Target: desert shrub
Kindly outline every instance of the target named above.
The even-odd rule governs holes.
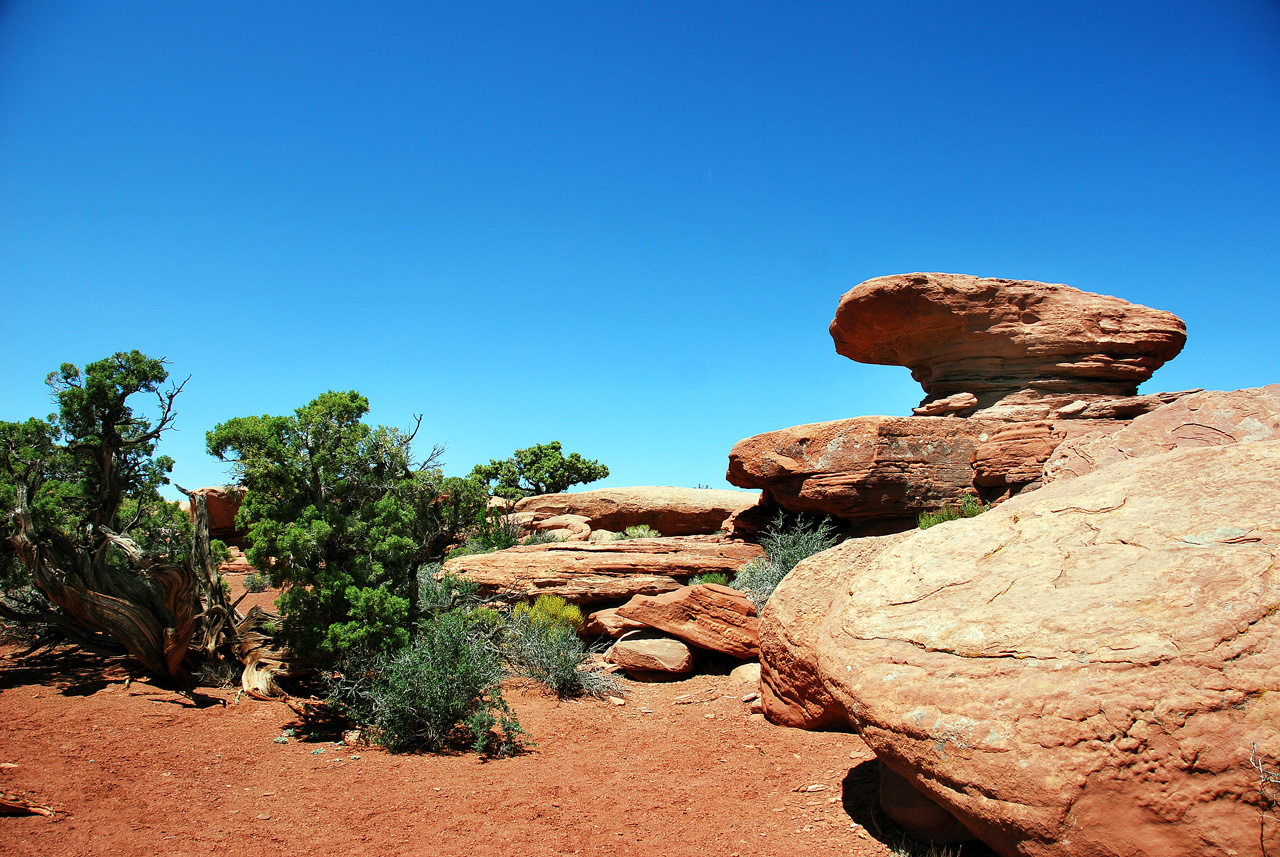
[[[766,554],[766,559],[753,559],[738,571],[730,585],[746,593],[760,611],[779,583],[802,560],[833,547],[838,541],[834,523],[828,517],[818,520],[801,516],[790,519],[780,511],[759,540]]]
[[[538,530],[530,534],[521,544],[526,546],[560,542],[566,541],[563,537],[554,535],[549,531]]]
[[[434,578],[441,568],[441,563],[428,563],[418,568],[418,599],[419,609],[423,616],[428,618],[456,609],[473,607],[480,602],[478,583],[450,572],[445,572],[439,581]]]
[[[965,518],[972,518],[988,510],[989,506],[983,505],[979,499],[970,494],[966,494],[961,497],[960,503],[956,506],[946,505],[936,512],[921,513],[918,518],[919,529],[926,529],[940,523]]]
[[[505,653],[514,671],[539,682],[562,698],[586,695],[597,696],[620,692],[620,684],[610,675],[597,671],[579,669],[589,656],[589,652],[573,627],[562,622],[542,620],[532,609],[513,614],[507,629]]]
[[[548,594],[538,596],[534,603],[522,602],[516,605],[513,611],[513,617],[527,616],[531,622],[554,626],[566,627],[576,632],[583,625],[583,617],[581,609],[578,605],[567,603],[563,597]]]
[[[655,529],[647,525],[636,525],[628,527],[624,530],[616,535],[615,540],[626,540],[640,538],[658,538],[663,537],[661,533]]]
[[[269,585],[269,581],[267,577],[259,573],[255,572],[246,575],[243,581],[244,588],[249,592],[254,593],[259,593],[265,591]]]
[[[524,748],[527,736],[501,695],[502,666],[498,654],[476,633],[475,622],[461,611],[450,611],[423,621],[418,637],[398,652],[369,655],[365,649],[353,649],[337,672],[329,674],[331,699],[354,719],[368,727],[372,739],[393,752],[420,750],[434,752],[466,745],[478,753],[509,754]]]
[[[729,579],[726,574],[718,572],[710,572],[695,576],[688,581],[690,586],[709,584],[728,585]]]

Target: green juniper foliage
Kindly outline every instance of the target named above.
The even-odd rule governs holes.
[[[439,447],[423,463],[414,462],[410,447],[415,433],[362,422],[370,406],[360,393],[329,391],[287,416],[239,417],[218,425],[207,437],[209,453],[232,463],[238,480],[246,489],[237,522],[248,531],[250,564],[272,570],[273,580],[283,588],[278,604],[284,617],[284,636],[299,654],[324,660],[336,658],[357,646],[376,651],[405,647],[417,613],[418,566],[440,555],[461,527],[483,509],[485,497],[476,480],[446,479],[435,466]]]
[[[529,448],[517,449],[511,457],[503,460],[491,460],[488,465],[477,465],[470,476],[483,481],[486,487],[492,486],[493,495],[514,499],[530,496],[564,492],[573,484],[588,483],[607,477],[609,473],[608,467],[594,460],[585,459],[579,453],[571,453],[566,459],[559,440],[546,444],[538,444]]]

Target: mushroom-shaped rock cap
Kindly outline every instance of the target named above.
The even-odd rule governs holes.
[[[861,283],[843,296],[829,329],[839,354],[863,363],[907,366],[931,397],[967,392],[979,395],[1029,389],[1129,395],[1158,368],[1179,353],[1186,341],[1185,323],[1175,315],[1108,296],[1081,291],[1065,285],[940,273],[913,273],[875,278]]]

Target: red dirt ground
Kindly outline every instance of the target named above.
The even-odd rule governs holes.
[[[538,746],[516,758],[484,761],[473,755],[392,755],[378,748],[334,746],[331,740],[272,742],[299,720],[287,705],[239,697],[233,689],[202,691],[217,702],[199,708],[188,698],[140,680],[128,685],[121,661],[108,662],[67,649],[25,663],[0,655],[0,764],[0,789],[59,810],[54,817],[0,817],[0,853],[25,855],[196,854],[231,852],[240,855],[544,855],[577,853],[623,855],[804,855],[823,853],[876,857],[893,853],[881,840],[895,835],[874,805],[876,773],[872,754],[857,736],[778,728],[749,713],[739,697],[751,689],[721,674],[665,684],[626,683],[626,705],[594,700],[560,702],[533,687],[510,681],[505,694]]]

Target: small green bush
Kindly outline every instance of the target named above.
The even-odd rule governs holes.
[[[729,579],[726,574],[718,572],[711,572],[695,576],[688,581],[690,586],[709,584],[728,585]]]
[[[478,753],[511,754],[526,746],[526,734],[502,697],[500,687],[503,671],[498,654],[475,633],[475,622],[460,611],[441,614],[424,622],[418,636],[408,646],[394,653],[370,656],[362,650],[348,657],[340,670],[330,675],[330,697],[357,721],[369,727],[371,738],[392,752],[419,750],[434,752],[466,745]]]
[[[635,525],[627,528],[615,536],[615,540],[625,540],[641,538],[658,538],[663,537],[661,533],[655,529],[647,525]]]
[[[918,524],[920,529],[926,529],[940,523],[965,518],[972,518],[988,510],[990,506],[982,504],[980,500],[972,495],[966,494],[961,497],[959,506],[944,505],[939,511],[922,513],[918,516]]]
[[[582,626],[584,619],[581,609],[578,605],[567,603],[564,598],[554,595],[540,595],[533,603],[523,602],[516,605],[513,611],[513,617],[527,616],[531,622],[568,628],[576,632]]]
[[[497,508],[488,508],[477,515],[476,525],[466,543],[475,553],[486,553],[504,549],[514,546],[519,542],[520,530],[513,516],[503,509]]]
[[[244,588],[249,592],[254,593],[260,593],[266,590],[269,585],[269,581],[267,577],[259,573],[255,572],[246,575],[243,581]]]
[[[761,536],[760,543],[766,554],[766,559],[753,559],[737,573],[730,586],[746,593],[760,611],[779,583],[802,560],[833,547],[839,540],[834,523],[828,518],[817,520],[803,516],[797,516],[789,520],[785,513],[780,511]]]

